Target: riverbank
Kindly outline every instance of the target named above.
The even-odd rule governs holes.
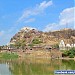
[[[75,60],[75,56],[74,58],[65,57],[60,58],[58,59],[70,60]]]
[[[75,60],[75,58],[63,57],[62,58],[62,54],[58,51],[54,51],[54,50],[50,52],[51,51],[43,50],[36,50],[38,51],[29,50],[25,51],[21,50],[17,50],[13,51],[4,51],[0,52],[0,58],[9,59],[10,59],[23,58],[21,59],[26,58],[43,58],[56,59],[60,59],[71,60]]]
[[[0,53],[0,59],[3,59],[1,58],[6,59],[14,59],[18,58],[18,55],[15,53],[8,53],[4,52],[6,53]]]
[[[75,56],[74,58],[65,57],[57,58],[51,58],[51,56],[44,56],[46,55],[41,56],[35,55],[37,56],[33,55],[26,55],[25,53],[25,56],[19,56],[19,55],[15,53],[16,54],[12,53],[10,54],[8,53],[0,53],[0,59],[21,59],[30,58],[34,58],[32,59],[37,58],[35,59],[39,58],[42,59],[40,58],[46,59],[44,58],[49,59],[58,59],[62,60],[60,59],[69,60],[75,60]]]

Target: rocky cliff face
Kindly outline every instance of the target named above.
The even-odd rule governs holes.
[[[69,29],[63,29],[63,30],[51,32],[48,32],[47,35],[50,35],[56,37],[54,38],[58,38],[57,42],[58,41],[63,40],[67,43],[75,43],[75,30]]]
[[[38,46],[51,45],[52,45],[56,44],[60,42],[60,40],[64,40],[66,44],[67,43],[75,43],[75,30],[69,29],[65,29],[57,31],[49,32],[45,32],[39,31],[35,29],[31,28],[27,28],[25,27],[22,29],[16,34],[11,38],[10,42],[14,42],[14,44],[19,43],[17,42],[26,43],[23,45],[30,46],[34,46],[32,45]]]

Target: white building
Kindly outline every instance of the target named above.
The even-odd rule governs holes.
[[[68,44],[70,43],[67,44],[66,45],[62,39],[59,44],[59,48],[60,50],[64,50],[69,49],[75,47],[75,44]]]
[[[63,40],[61,40],[59,44],[59,49],[61,50],[65,50],[65,44]]]
[[[66,44],[66,47],[71,48],[72,46],[70,44]]]

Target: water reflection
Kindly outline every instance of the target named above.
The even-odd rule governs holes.
[[[54,60],[48,59],[38,58],[34,59],[36,58],[26,58],[24,59],[10,60],[0,60],[0,75],[54,75],[54,70],[74,70],[75,68],[75,61],[73,60],[56,60],[52,59]]]
[[[9,65],[5,64],[0,64],[0,75],[11,75],[11,73],[9,69]]]

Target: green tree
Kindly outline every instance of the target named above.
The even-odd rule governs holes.
[[[62,56],[66,56],[73,57],[75,56],[75,48],[71,48],[70,50],[65,50],[62,55]]]
[[[75,48],[74,47],[69,50],[71,54],[75,55]]]
[[[69,58],[74,58],[74,56],[75,55],[71,54],[70,53]]]

